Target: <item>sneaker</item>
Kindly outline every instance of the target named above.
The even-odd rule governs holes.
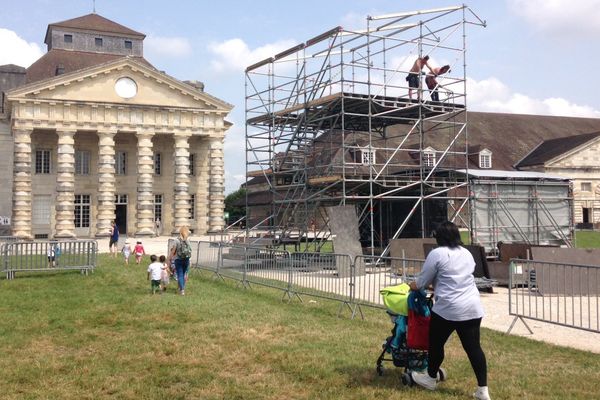
[[[491,400],[491,399],[488,392],[488,388],[487,386],[483,386],[479,387],[479,385],[477,389],[473,394],[473,397],[478,400]]]
[[[412,378],[415,383],[424,388],[432,391],[436,389],[437,383],[437,379],[435,378],[430,377],[428,373],[426,372],[418,373],[420,372],[413,372],[412,374]]]
[[[184,296],[185,295],[185,291],[183,290],[181,290],[180,293],[180,295]]]

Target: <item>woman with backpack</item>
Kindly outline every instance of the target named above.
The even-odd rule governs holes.
[[[185,285],[186,283],[185,278],[189,267],[191,254],[191,246],[188,240],[190,232],[188,226],[182,226],[179,231],[179,237],[175,239],[176,243],[171,249],[170,255],[170,259],[174,260],[175,264],[175,269],[180,295],[185,295]]]

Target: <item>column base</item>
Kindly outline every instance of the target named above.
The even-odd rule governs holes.
[[[156,236],[156,232],[151,230],[143,230],[139,231],[136,231],[135,233],[135,237],[152,237]]]
[[[76,235],[75,234],[65,233],[60,233],[62,234],[57,234],[53,236],[53,239],[77,239]]]
[[[96,233],[94,237],[97,238],[107,238],[111,236],[112,235],[108,232],[105,233],[103,232],[99,233]]]

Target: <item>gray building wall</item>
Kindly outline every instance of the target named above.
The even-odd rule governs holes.
[[[50,41],[48,44],[48,51],[52,49],[59,49],[113,54],[137,56],[139,57],[143,56],[143,40],[124,36],[115,36],[104,33],[89,33],[77,31],[58,28],[51,28],[50,37]],[[65,34],[72,35],[72,42],[68,43],[64,41]],[[103,42],[103,46],[96,46],[95,38],[102,38]],[[125,41],[132,41],[132,49],[126,49],[125,47]]]
[[[2,114],[4,114],[5,110],[5,96],[4,94],[10,90],[19,86],[25,83],[26,72],[25,68],[14,65],[4,65],[0,67],[0,119]]]

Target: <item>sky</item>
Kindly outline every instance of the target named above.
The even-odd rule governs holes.
[[[234,124],[227,134],[225,145],[226,193],[233,192],[245,179],[244,146],[245,118],[244,99],[245,67],[337,26],[352,28],[363,27],[366,16],[458,5],[458,1],[364,0],[304,0],[300,2],[277,0],[211,0],[96,0],[96,13],[147,35],[144,44],[144,56],[154,66],[181,80],[203,80],[207,92],[230,103],[235,107],[227,119]],[[469,27],[467,41],[468,109],[475,111],[591,117],[600,118],[599,84],[594,75],[600,63],[598,40],[600,36],[600,0],[475,0],[467,3],[487,24],[487,28]],[[12,63],[26,67],[46,52],[44,36],[48,24],[89,14],[93,9],[93,0],[0,0],[0,65]]]

